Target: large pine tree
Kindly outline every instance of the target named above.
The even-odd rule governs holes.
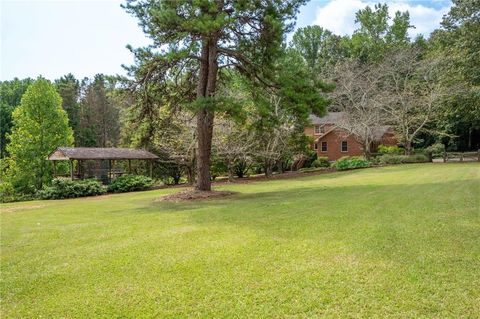
[[[280,52],[284,34],[292,29],[295,16],[299,8],[305,1],[301,0],[240,1],[228,0],[163,1],[145,0],[129,0],[125,8],[139,19],[140,24],[144,31],[153,41],[153,45],[147,48],[133,50],[137,61],[136,65],[129,70],[136,80],[136,84],[144,88],[146,96],[154,91],[160,102],[153,102],[147,97],[145,103],[152,106],[165,105],[172,108],[181,107],[188,107],[196,115],[197,159],[197,190],[211,190],[210,173],[210,162],[214,116],[216,111],[227,108],[216,93],[222,68],[234,68],[250,80],[260,85],[271,85],[271,73],[275,60]]]

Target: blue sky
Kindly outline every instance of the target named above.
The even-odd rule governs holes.
[[[142,33],[135,20],[120,7],[121,1],[114,0],[52,1],[0,0],[0,80],[9,80],[15,77],[21,78],[43,76],[49,79],[54,79],[70,72],[79,78],[91,77],[97,73],[114,74],[124,74],[121,64],[133,64],[132,54],[124,47],[129,43],[135,47],[147,45],[149,41]],[[374,5],[376,1],[366,0],[313,0],[301,9],[297,22],[298,27],[317,24],[341,35],[352,33],[355,27],[353,22],[355,12],[368,5]],[[445,0],[413,1],[401,0],[387,1],[392,12],[398,10],[410,12],[412,24],[418,27],[410,33],[412,37],[419,33],[427,35],[439,25],[442,15],[447,12],[452,2]]]

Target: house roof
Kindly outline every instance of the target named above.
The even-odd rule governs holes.
[[[333,124],[334,125],[338,123],[345,118],[345,112],[328,112],[325,116],[321,117],[311,114],[309,118],[312,124],[315,125]],[[390,126],[379,126],[373,129],[373,140],[381,140],[383,137],[391,128]],[[316,138],[316,142],[321,139],[330,133],[340,128],[334,126]]]
[[[158,159],[158,156],[147,151],[139,149],[117,148],[94,148],[80,147],[76,148],[72,147],[59,147],[48,156],[48,160],[104,160],[102,159],[111,160],[142,159]]]
[[[311,114],[309,118],[313,125],[330,124],[335,124],[339,122],[345,116],[345,112],[330,112],[326,115],[322,117],[321,117]]]
[[[375,127],[373,131],[373,139],[377,141],[380,141],[387,132],[391,130],[391,127],[389,126],[377,126],[379,127]]]

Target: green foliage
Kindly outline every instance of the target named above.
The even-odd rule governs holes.
[[[429,161],[427,156],[423,154],[407,155],[400,155],[386,154],[379,157],[378,160],[380,164],[394,164],[415,163],[422,163],[427,162]]]
[[[251,167],[247,161],[243,160],[239,160],[234,163],[234,170],[235,174],[238,178],[242,178],[248,175],[248,171]]]
[[[305,173],[321,171],[326,169],[328,167],[305,167],[300,169],[299,168],[298,172]]]
[[[90,179],[74,181],[68,178],[57,178],[52,181],[51,186],[44,186],[41,190],[37,192],[37,196],[42,199],[59,199],[92,196],[100,195],[106,193],[106,188],[98,181],[94,179]]]
[[[291,44],[294,49],[300,54],[305,61],[308,68],[313,78],[325,73],[327,68],[332,66],[346,55],[346,49],[343,45],[342,38],[333,34],[328,30],[316,25],[315,25],[297,29],[293,37]]]
[[[80,91],[81,87],[79,81],[75,78],[73,74],[70,73],[56,80],[55,80],[54,84],[57,91],[62,99],[62,107],[66,112],[68,116],[69,123],[74,133],[75,140],[78,142],[78,127],[80,120],[80,104],[79,106]]]
[[[395,145],[396,146],[387,146],[382,144],[378,146],[378,153],[383,154],[401,154],[405,151],[399,147]]]
[[[153,181],[151,178],[141,175],[125,175],[118,177],[114,180],[108,185],[108,191],[117,193],[122,192],[128,192],[132,191],[145,190],[153,185]]]
[[[34,81],[29,78],[21,80],[15,78],[14,80],[8,81],[0,81],[0,158],[3,158],[7,156],[6,150],[7,140],[7,135],[11,132],[12,124],[12,114],[15,108],[20,104],[21,98],[24,93],[29,85]]]
[[[214,157],[213,156],[212,161],[210,168],[211,176],[212,180],[214,180],[218,177],[222,175],[226,175],[228,172],[228,166],[223,159],[218,157]]]
[[[156,112],[160,108],[165,108],[172,112],[188,110],[196,115],[197,121],[196,125],[197,153],[196,161],[197,171],[197,189],[210,190],[210,172],[212,144],[212,129],[216,113],[224,113],[230,116],[236,116],[243,113],[243,109],[253,105],[238,103],[230,96],[219,89],[233,73],[239,75],[251,85],[266,88],[282,87],[277,71],[277,59],[283,54],[282,42],[285,34],[293,30],[295,17],[304,0],[275,1],[177,1],[168,1],[128,0],[124,8],[139,20],[139,24],[143,30],[153,41],[153,46],[131,50],[135,55],[136,65],[129,68],[134,86],[138,89],[135,93],[141,118]],[[293,105],[298,105],[300,110],[293,108],[294,113],[300,113],[305,121],[311,109],[304,109],[319,99],[311,90],[301,90],[307,88],[300,79],[296,83],[289,81],[290,88],[283,92],[287,111]],[[289,100],[296,97],[295,91],[304,97],[295,104],[291,104]],[[255,103],[254,107],[260,105],[264,107],[265,103]]]
[[[80,102],[80,110],[76,134],[78,137],[76,141],[78,146],[99,147],[113,147],[117,145],[119,138],[120,131],[119,112],[114,94],[114,88],[110,87],[114,85],[110,78],[101,74],[96,74],[93,80],[84,79],[81,85],[84,92],[83,96]],[[73,85],[71,82],[69,85]]]
[[[344,156],[346,157],[342,157],[335,162],[333,166],[338,170],[346,170],[353,169],[370,167],[371,166],[371,162],[362,157],[352,156],[354,157]]]
[[[31,196],[32,195],[27,195],[16,193],[14,188],[13,187],[10,183],[5,181],[1,181],[0,184],[0,203],[5,203],[18,201],[29,200]]]
[[[39,78],[29,86],[22,98],[20,106],[13,111],[13,130],[9,136],[10,144],[6,147],[9,154],[5,178],[18,192],[27,193],[33,193],[51,180],[52,176],[52,165],[46,158],[56,147],[72,145],[73,141],[72,131],[68,124],[68,118],[61,106],[61,98],[51,83],[43,78]]]
[[[318,157],[317,159],[312,162],[311,166],[316,168],[321,167],[330,167],[330,163],[327,157]]]
[[[442,155],[445,151],[445,145],[441,143],[438,142],[426,148],[426,152],[430,153],[434,156],[438,156]]]
[[[408,29],[412,28],[408,11],[403,13],[397,11],[390,24],[391,17],[389,16],[387,4],[376,4],[373,10],[369,5],[364,9],[359,10],[356,14],[356,20],[355,22],[359,24],[359,28],[352,35],[350,44],[352,55],[364,62],[380,61],[387,50],[396,47],[406,46],[409,42],[408,33]]]

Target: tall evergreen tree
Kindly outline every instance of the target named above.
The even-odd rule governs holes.
[[[142,84],[146,94],[156,91],[158,97],[164,101],[156,105],[174,107],[187,107],[196,115],[197,143],[197,190],[211,190],[210,173],[210,161],[214,116],[217,111],[235,112],[229,108],[230,103],[222,103],[221,98],[216,94],[222,68],[235,68],[250,80],[263,85],[270,84],[269,78],[273,63],[281,50],[281,45],[284,33],[292,30],[294,18],[304,0],[291,0],[287,1],[273,0],[261,2],[224,0],[175,1],[129,0],[125,8],[138,18],[145,33],[152,39],[154,44],[148,48],[134,50],[137,65],[129,69],[135,77],[137,84]],[[187,94],[179,97],[179,86],[188,87]]]
[[[77,134],[79,122],[79,107],[80,89],[80,85],[79,81],[75,78],[73,74],[70,73],[54,81],[54,83],[56,88],[62,99],[62,107],[66,112],[69,119],[69,123],[73,130],[76,141],[78,137]]]
[[[120,125],[119,120],[119,112],[111,96],[112,89],[108,87],[108,81],[104,75],[99,74],[94,77],[93,81],[86,79],[82,80],[83,94],[80,104],[80,112],[78,130],[78,140],[77,144],[80,146],[97,147],[111,147],[116,146],[119,138]]]

